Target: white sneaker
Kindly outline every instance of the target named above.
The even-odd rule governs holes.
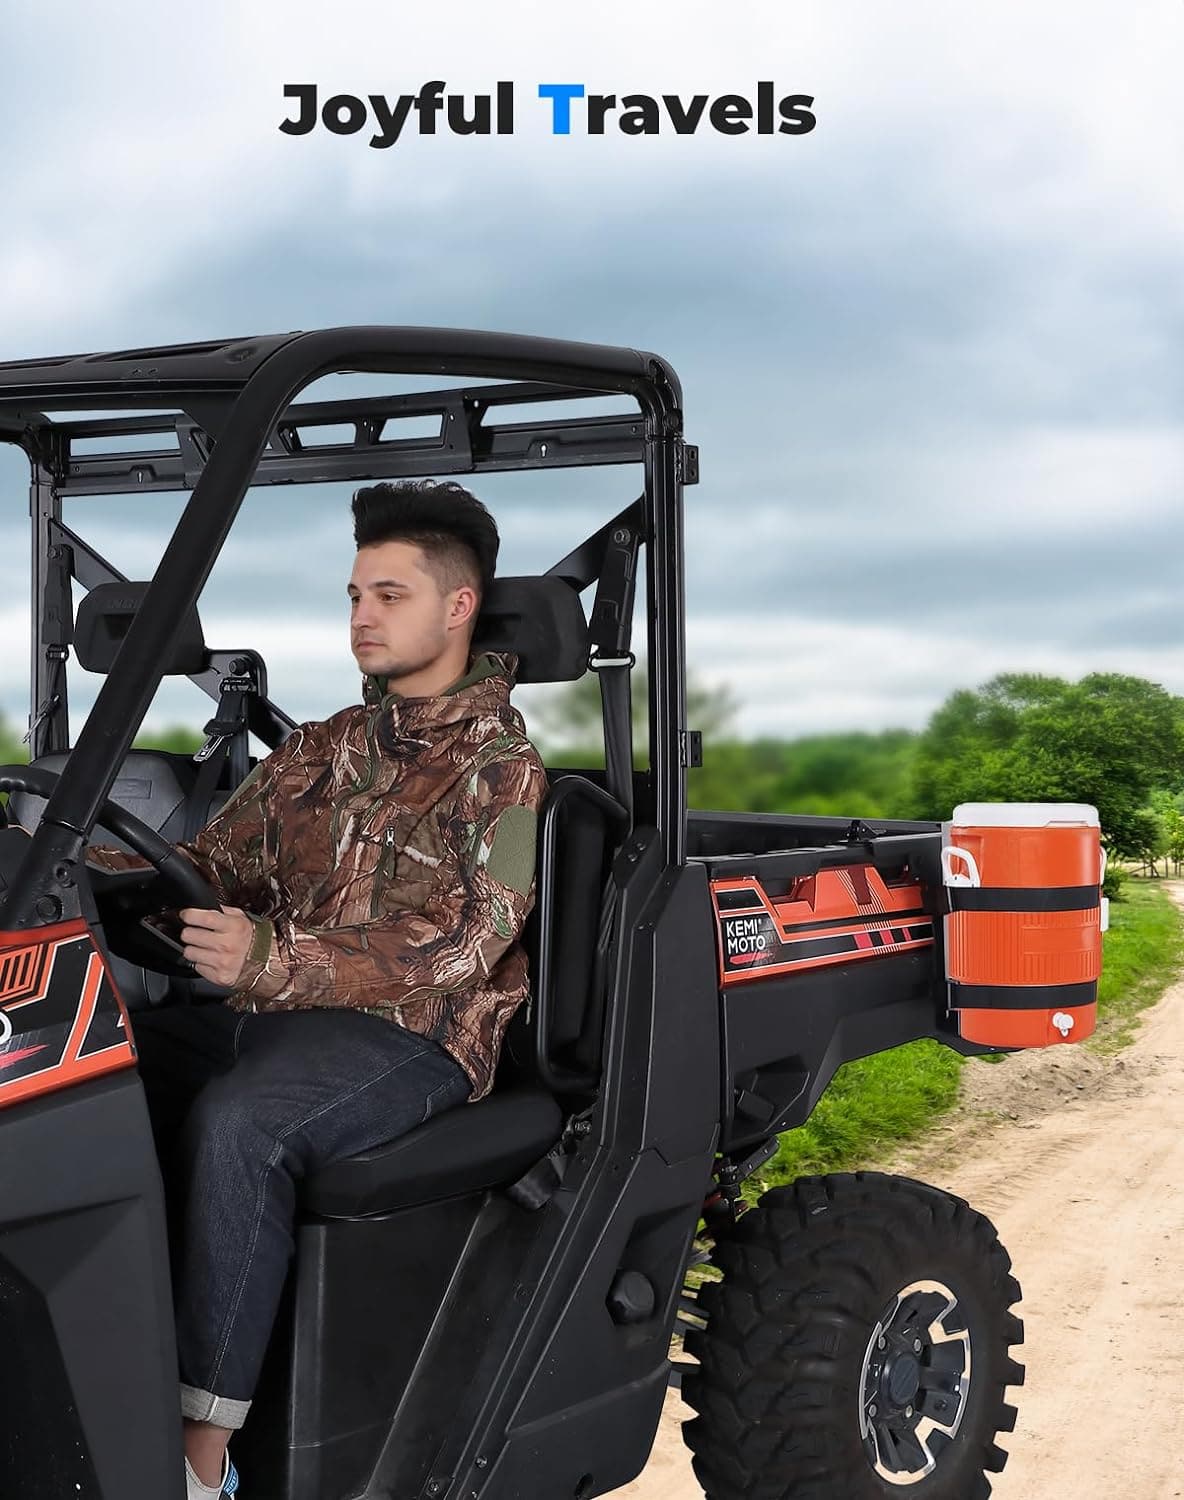
[[[204,1485],[195,1473],[187,1457],[185,1466],[187,1489],[187,1500],[221,1500],[221,1497],[231,1497],[236,1495],[239,1487],[239,1476],[227,1453],[224,1455],[223,1476],[218,1487],[214,1488]]]

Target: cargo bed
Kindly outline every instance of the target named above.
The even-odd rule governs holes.
[[[707,876],[717,943],[724,1056],[724,1149],[733,1150],[804,1122],[841,1062],[931,1036],[963,1052],[983,1050],[963,1044],[947,1011],[942,921],[945,909],[940,862],[942,827],[936,822],[700,811],[688,811],[688,862],[702,866]]]

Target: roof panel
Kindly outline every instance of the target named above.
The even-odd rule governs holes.
[[[143,406],[185,392],[231,394],[242,389],[265,361],[285,346],[309,341],[310,353],[340,347],[346,369],[382,369],[548,379],[605,374],[635,384],[674,378],[662,361],[632,349],[477,330],[394,326],[331,329],[247,337],[0,363],[0,408],[35,406],[54,409],[92,401],[101,408]]]

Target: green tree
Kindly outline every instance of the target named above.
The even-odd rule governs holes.
[[[946,818],[958,802],[973,800],[1004,800],[1015,794],[1007,789],[1015,777],[1008,758],[1020,739],[1025,716],[1062,699],[1070,685],[1062,679],[1033,674],[1001,674],[976,690],[964,689],[954,692],[931,718],[917,745],[912,774],[911,813],[922,818]]]
[[[133,744],[136,749],[154,749],[169,752],[193,755],[204,744],[205,737],[200,730],[182,725],[171,725],[156,731],[142,731]]]
[[[1184,858],[1184,813],[1181,808],[1182,794],[1165,789],[1157,789],[1151,793],[1146,811],[1148,817],[1146,846],[1139,856],[1150,869],[1151,874],[1158,874],[1156,863],[1161,857],[1164,861],[1164,874],[1179,873],[1181,862]]]
[[[26,747],[21,743],[19,737],[2,714],[0,714],[0,765],[24,764],[28,759]],[[2,810],[7,801],[7,793],[0,793],[0,825],[4,824]]]
[[[603,755],[602,709],[598,674],[590,672],[560,689],[536,708],[532,717],[536,743],[548,763],[593,764]],[[733,721],[738,706],[731,689],[726,686],[708,686],[689,673],[687,677],[687,724],[703,734],[705,744],[722,736]],[[643,761],[648,747],[648,676],[644,663],[632,671],[632,722],[634,755]]]
[[[1178,788],[1184,776],[1184,703],[1153,682],[1117,673],[1094,673],[1075,683],[1034,674],[1002,674],[976,691],[958,691],[934,714],[919,744],[912,778],[911,813],[924,818],[946,818],[958,802],[984,800],[1081,801],[1097,806],[1108,845],[1121,858],[1145,858],[1158,839],[1145,812],[1151,792],[1158,788]]]
[[[793,741],[784,747],[784,768],[778,789],[783,805],[796,811],[835,815],[882,817],[902,816],[907,798],[907,780],[915,754],[917,733],[894,728],[877,734],[859,731],[810,736]]]
[[[19,734],[9,724],[4,716],[0,713],[0,764],[13,764],[27,762],[27,748],[20,740]]]
[[[691,807],[710,810],[767,812],[788,810],[782,800],[780,785],[785,753],[788,748],[783,742],[764,740],[750,742],[728,739],[713,743],[705,742],[703,766],[688,771],[688,803]]]
[[[918,736],[909,730],[890,730],[882,733],[852,732],[810,736],[789,741],[764,738],[753,741],[721,741],[705,750],[704,767],[690,771],[688,790],[690,806],[722,810],[777,811],[833,816],[873,818],[904,816],[907,810],[908,780]]]
[[[735,737],[733,726],[738,704],[729,686],[708,686],[689,673],[687,689],[687,723],[704,735],[704,764],[688,773],[688,800],[690,807],[725,811],[794,812],[869,818],[906,815],[908,780],[917,734],[903,729],[877,734],[855,732],[813,736],[791,741],[764,737],[749,741]],[[532,731],[546,762],[554,766],[599,764],[602,753],[602,713],[599,686],[593,673],[558,691],[532,715]],[[633,673],[633,724],[635,757],[644,765],[646,747],[648,688],[644,666]]]
[[[1167,845],[1166,854],[1172,865],[1172,873],[1179,875],[1184,861],[1184,808],[1181,804],[1183,800],[1180,794],[1176,794],[1164,814],[1164,820]]]

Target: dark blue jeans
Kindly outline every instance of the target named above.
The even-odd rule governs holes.
[[[459,1064],[437,1044],[388,1020],[342,1008],[240,1015],[220,1003],[134,1013],[133,1030],[165,1183],[170,1223],[183,1415],[229,1428],[242,1426],[258,1377],[293,1250],[298,1181],[325,1163],[392,1140],[468,1097],[472,1084]]]

